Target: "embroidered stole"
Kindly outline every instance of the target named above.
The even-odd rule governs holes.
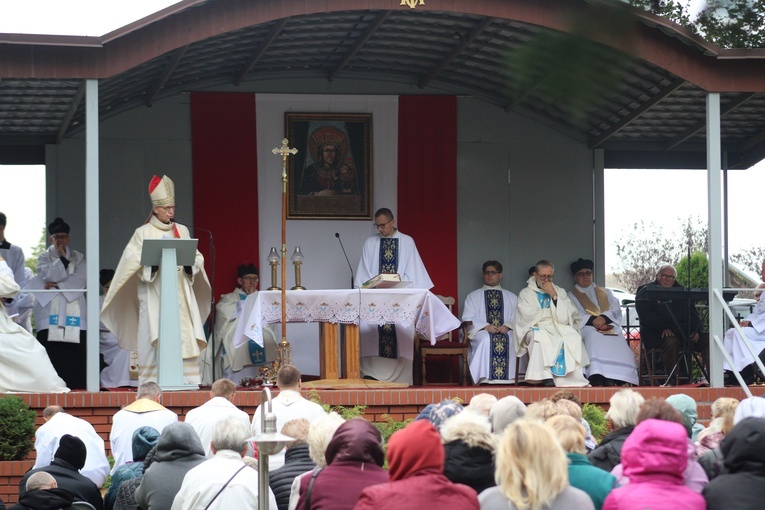
[[[381,237],[380,241],[379,256],[379,274],[394,274],[398,272],[399,239]],[[395,325],[393,324],[378,325],[379,343],[379,356],[384,358],[397,359],[397,339]]]
[[[509,380],[508,356],[509,348],[509,335],[501,333],[490,334],[490,363],[489,378],[493,380]],[[488,289],[484,292],[486,315],[486,322],[497,327],[502,326],[504,322],[504,304],[502,291],[497,289]]]
[[[565,353],[563,343],[561,347],[555,362],[551,365],[550,370],[553,376],[562,377],[566,375]],[[546,293],[538,293],[537,294],[539,304],[541,309],[551,308],[551,296]]]
[[[587,313],[592,316],[600,316],[603,310],[608,310],[610,306],[607,294],[603,288],[595,286],[595,291],[598,302],[598,306],[596,306],[586,294],[575,287],[571,291],[572,293],[577,299]]]

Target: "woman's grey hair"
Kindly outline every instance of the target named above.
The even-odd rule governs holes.
[[[246,440],[250,435],[249,428],[237,418],[233,417],[229,417],[218,423],[213,430],[211,444],[216,451],[229,450],[241,453],[246,447]]]
[[[610,399],[610,406],[605,417],[611,421],[615,430],[636,424],[637,417],[640,407],[645,400],[641,394],[631,389],[626,389],[616,392]]]
[[[309,455],[316,465],[324,468],[327,464],[325,456],[327,447],[338,427],[346,421],[337,412],[330,412],[311,423],[308,434],[307,441],[309,448]]]

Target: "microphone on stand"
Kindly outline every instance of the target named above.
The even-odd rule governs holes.
[[[350,288],[353,289],[354,287],[354,275],[353,270],[344,247],[339,233],[335,233],[335,236],[338,240],[340,244],[342,250],[345,256],[351,275],[351,284]]]

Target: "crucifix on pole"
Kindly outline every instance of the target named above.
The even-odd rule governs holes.
[[[282,338],[277,347],[277,359],[280,367],[291,363],[291,348],[286,336],[286,238],[287,200],[287,157],[295,154],[299,151],[295,148],[289,148],[288,138],[282,139],[282,146],[273,149],[271,153],[282,156],[282,202],[281,253],[282,266],[281,269],[281,316]]]

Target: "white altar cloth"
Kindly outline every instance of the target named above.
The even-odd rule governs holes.
[[[424,289],[346,289],[342,290],[315,290],[287,291],[287,322],[320,322],[350,324],[391,324],[414,325],[416,331],[434,343],[436,338],[459,327],[461,323],[434,294]],[[256,296],[247,296],[234,336],[234,345],[242,345],[250,339],[263,346],[262,330],[264,325],[281,322],[281,291],[259,291]]]

